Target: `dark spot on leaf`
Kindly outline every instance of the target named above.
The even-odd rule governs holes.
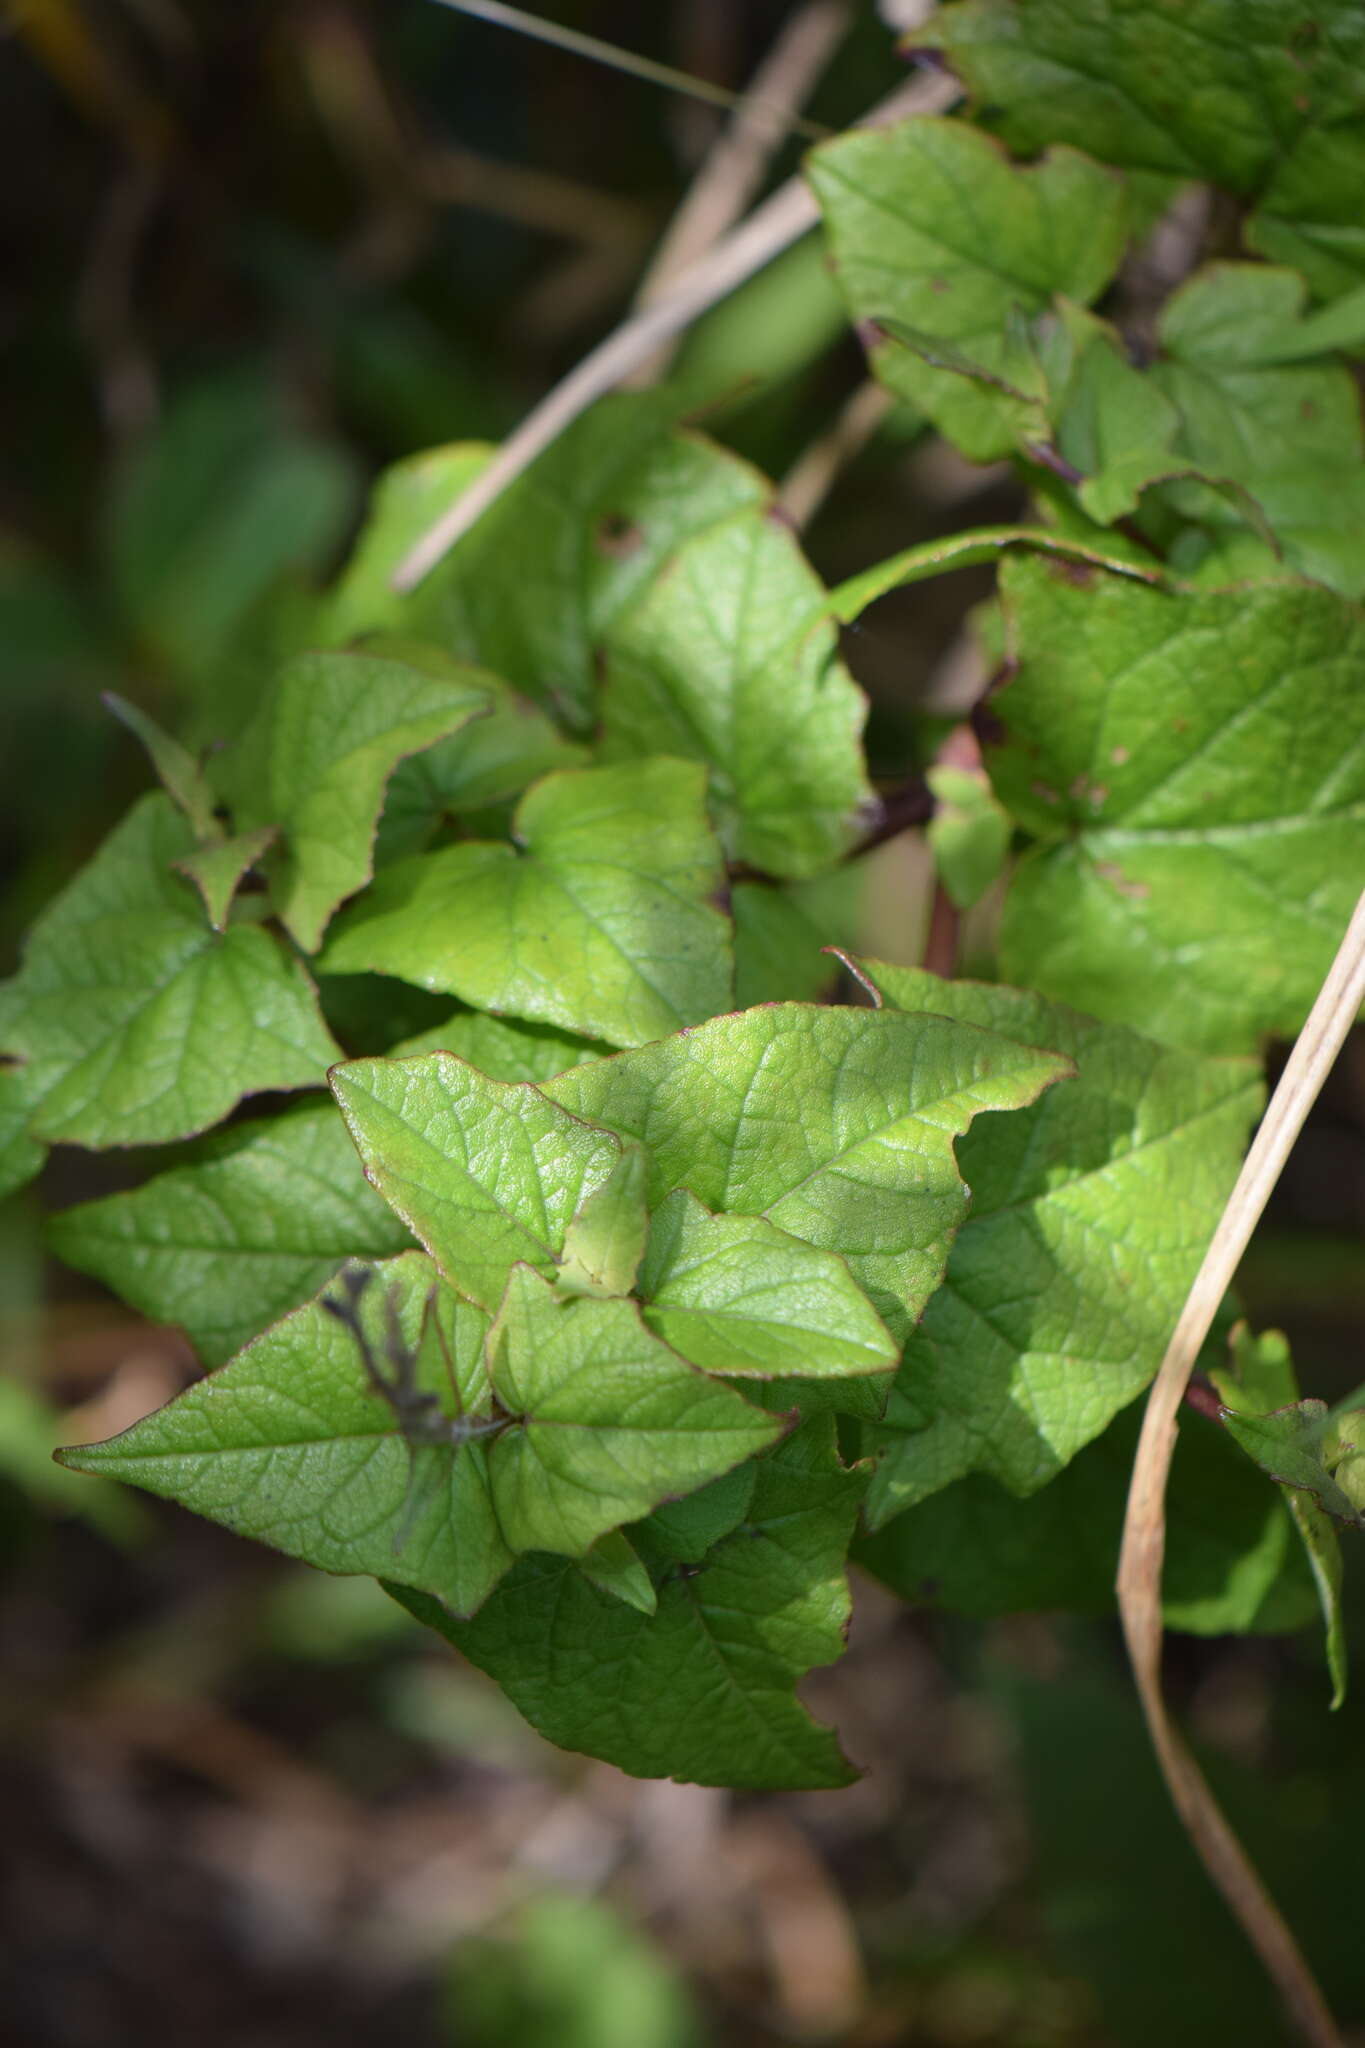
[[[1066,581],[1077,588],[1088,588],[1095,580],[1097,571],[1093,565],[1081,562],[1064,560],[1056,564],[1057,573]]]
[[[1060,801],[1059,794],[1040,781],[1035,780],[1030,785],[1030,791],[1042,801],[1052,805],[1057,805]]]
[[[774,501],[767,507],[763,516],[767,523],[786,531],[797,532],[796,523],[780,501]]]
[[[940,294],[947,292],[950,288],[948,281],[940,277],[932,277],[930,281],[930,287],[933,292]]]
[[[1177,733],[1185,733],[1188,729],[1188,721],[1182,718],[1175,718],[1172,723],[1172,729]]]
[[[643,544],[644,534],[639,526],[624,515],[606,514],[598,521],[595,533],[595,544],[599,553],[613,559],[626,559],[635,554]]]

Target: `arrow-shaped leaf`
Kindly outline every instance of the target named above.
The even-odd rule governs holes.
[[[191,1135],[223,1119],[244,1094],[317,1085],[338,1051],[318,1015],[315,990],[304,969],[269,933],[238,924],[219,934],[211,928],[189,882],[171,872],[172,864],[194,850],[194,831],[160,792],[139,802],[34,928],[21,973],[0,994],[0,1049],[24,1060],[23,1095],[34,1106],[29,1127],[33,1136],[93,1146],[157,1143]]]
[[[333,1069],[331,1082],[371,1182],[459,1287],[491,1312],[497,1308],[512,1267],[521,1261],[548,1275],[555,1272],[568,1226],[588,1195],[605,1184],[621,1159],[621,1143],[611,1132],[590,1127],[527,1084],[494,1081],[452,1054],[441,1052],[401,1060],[359,1060]]]
[[[561,1304],[549,1284],[525,1265],[515,1268],[488,1343],[489,1374],[501,1404],[520,1424],[497,1440],[490,1455],[490,1472],[498,1520],[514,1551],[545,1550],[582,1558],[603,1534],[650,1511],[660,1500],[693,1491],[777,1440],[787,1427],[684,1361],[645,1327],[635,1302],[585,1298]]]
[[[845,1260],[789,1235],[760,1216],[714,1216],[685,1189],[678,1189],[661,1205],[653,1221],[641,1282],[646,1322],[677,1351],[708,1371],[743,1378],[827,1378],[886,1373],[898,1362],[899,1348],[852,1278]]]
[[[455,1622],[436,1603],[391,1587],[405,1606],[496,1679],[531,1723],[555,1743],[605,1759],[634,1775],[757,1789],[840,1786],[855,1776],[831,1730],[812,1721],[793,1691],[810,1669],[839,1659],[850,1609],[845,1558],[864,1480],[839,1464],[830,1417],[806,1424],[763,1458],[708,1490],[728,1498],[739,1485],[742,1521],[707,1550],[671,1540],[670,1519],[691,1502],[651,1517],[630,1532],[656,1579],[658,1612],[647,1617],[590,1585],[576,1566],[536,1555],[518,1564],[472,1623]]]
[[[657,1203],[676,1186],[685,1186],[712,1210],[766,1217],[780,1229],[846,1259],[855,1279],[894,1335],[903,1339],[942,1277],[948,1246],[967,1209],[952,1142],[981,1110],[1017,1108],[1072,1071],[1068,1058],[945,1019],[791,1003],[719,1017],[692,1031],[571,1070],[544,1085],[542,1090],[576,1114],[643,1143],[652,1160],[650,1199]]]
[[[384,871],[361,901],[340,918],[321,965],[326,973],[375,970],[458,996],[477,1007],[542,1021],[621,1045],[637,1044],[710,1016],[730,1003],[733,978],[729,924],[710,901],[724,879],[718,846],[706,820],[704,771],[693,763],[656,759],[613,767],[551,774],[533,787],[515,813],[515,845],[472,842],[413,857]]]
[[[331,1572],[374,1574],[427,1590],[456,1609],[473,1611],[512,1560],[493,1513],[487,1474],[488,1441],[406,1443],[391,1406],[368,1381],[354,1335],[317,1300],[283,1319],[224,1367],[109,1442],[63,1451],[62,1463],[126,1480]],[[418,1360],[418,1383],[450,1418],[458,1406],[440,1345],[421,1341],[428,1299],[431,1294],[465,1414],[490,1415],[493,1403],[481,1360],[488,1319],[439,1283],[429,1260],[413,1252],[371,1270],[376,1278],[359,1306],[362,1321],[377,1357],[391,1348],[386,1308],[392,1303],[400,1340]]]
[[[335,907],[369,880],[376,826],[389,776],[399,759],[422,750],[487,711],[491,700],[476,671],[455,668],[434,674],[401,662],[360,654],[312,653],[299,656],[284,668],[241,741],[219,770],[219,783],[231,803],[238,828],[275,825],[284,832],[284,850],[273,879],[274,900],[284,923],[304,951],[315,951]]]

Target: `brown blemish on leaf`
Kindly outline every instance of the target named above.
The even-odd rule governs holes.
[[[1120,866],[1112,863],[1098,862],[1094,871],[1118,893],[1135,900],[1142,900],[1150,895],[1150,887],[1146,883],[1130,880]]]
[[[1059,794],[1040,781],[1035,780],[1030,785],[1030,791],[1042,801],[1052,805],[1057,805],[1060,801]]]
[[[1125,746],[1119,745],[1112,749],[1110,757],[1112,766],[1120,766],[1126,764],[1130,757],[1129,751]]]

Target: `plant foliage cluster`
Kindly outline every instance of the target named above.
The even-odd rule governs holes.
[[[850,1766],[795,1687],[841,1653],[851,1557],[907,1597],[969,1612],[1108,1608],[1134,1415],[1228,1194],[1263,1097],[1259,1048],[1302,1024],[1351,909],[1365,845],[1365,472],[1351,355],[1365,340],[1365,28],[1358,6],[1263,0],[950,0],[920,37],[965,83],[960,114],[839,136],[808,159],[835,280],[890,392],[973,462],[1008,458],[1031,492],[1028,520],[900,554],[826,590],[752,467],[685,426],[667,389],[604,402],[561,438],[410,596],[389,583],[404,550],[488,461],[484,446],[439,447],[389,471],[338,582],[287,620],[288,658],[252,684],[198,697],[182,744],[125,705],[160,778],[38,923],[0,1007],[3,1180],[30,1179],[49,1145],[186,1147],[138,1187],[61,1213],[53,1244],[147,1315],[183,1325],[210,1373],[164,1410],[66,1463],[127,1479],[333,1572],[370,1574],[495,1678],[544,1734],[637,1772],[756,1787],[842,1784]],[[929,843],[950,900],[1001,895],[996,981],[961,981],[865,959],[837,1001],[827,879],[858,859],[880,819],[837,629],[895,585],[999,557],[999,594],[981,624],[999,667],[978,719],[985,767],[935,769]],[[1194,1632],[1296,1628],[1324,1609],[1336,1691],[1343,1687],[1336,1524],[1359,1519],[1354,1422],[1301,1399],[1282,1344],[1224,1330],[1209,1361],[1226,1421],[1189,1417],[1170,1496],[1167,1619]],[[1187,238],[1181,282],[1152,296],[1153,233]],[[215,627],[166,593],[166,632],[205,645]]]

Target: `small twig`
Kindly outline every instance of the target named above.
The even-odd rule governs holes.
[[[882,386],[870,379],[853,392],[830,428],[809,445],[789,471],[778,492],[778,505],[798,530],[806,526],[822,504],[840,471],[858,456],[894,407],[894,397]]]
[[[934,812],[934,798],[922,776],[915,776],[880,798],[874,820],[865,835],[843,856],[844,864],[856,861],[908,830],[927,823]]]
[[[437,4],[496,26],[503,27],[671,90],[730,110],[741,104],[740,97],[725,87],[698,78],[640,54],[496,0],[437,0]],[[816,124],[783,115],[785,126],[813,140],[822,139],[826,132]]]
[[[391,576],[391,587],[402,593],[415,587],[511,484],[594,401],[615,387],[663,342],[681,330],[811,228],[818,217],[817,205],[802,180],[793,178],[676,283],[664,299],[630,318],[593,351],[530,413],[472,485],[416,542]],[[960,95],[958,85],[948,76],[927,72],[903,85],[876,109],[863,125],[872,125],[911,115],[942,111]]]
[[[1176,1417],[1200,1349],[1293,1144],[1365,999],[1365,899],[1362,895],[1323,987],[1290,1056],[1191,1290],[1150,1393],[1130,1484],[1117,1584],[1120,1613],[1142,1708],[1166,1783],[1193,1845],[1278,1989],[1294,2028],[1315,2048],[1340,2048],[1340,2034],[1296,1941],[1222,1814],[1198,1767],[1169,1718],[1161,1692],[1161,1580],[1165,1534],[1165,1492],[1176,1436]]]
[[[742,215],[756,193],[773,150],[784,140],[795,115],[850,25],[847,0],[806,0],[785,26],[748,86],[727,130],[718,139],[660,241],[635,297],[639,309],[657,301],[672,283],[705,255]],[[665,347],[637,369],[630,381],[638,386],[655,380],[666,372],[672,351]]]

